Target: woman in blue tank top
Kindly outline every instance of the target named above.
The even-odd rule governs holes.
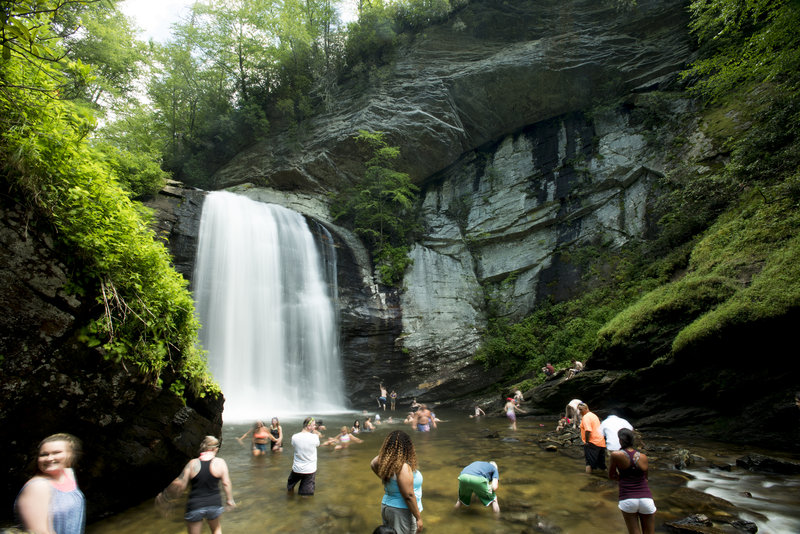
[[[382,500],[381,513],[384,525],[393,527],[398,534],[414,534],[423,530],[423,524],[421,516],[422,506],[422,476],[417,467],[417,460],[414,446],[408,434],[398,430],[390,433],[385,439],[378,455],[371,462],[371,468],[383,482],[385,494]]]
[[[40,443],[37,463],[38,473],[25,484],[17,498],[15,507],[25,529],[34,533],[83,534],[85,524],[85,499],[77,484],[72,467],[80,450],[80,441],[70,434],[56,434],[46,438]]]

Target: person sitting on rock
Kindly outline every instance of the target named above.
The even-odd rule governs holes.
[[[571,359],[572,367],[566,371],[565,379],[569,379],[576,375],[584,369],[584,365],[579,361],[573,359],[572,361]]]
[[[555,369],[551,363],[547,362],[545,366],[542,368],[542,372],[548,377],[552,377],[555,373]]]

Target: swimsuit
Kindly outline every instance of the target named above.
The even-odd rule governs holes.
[[[346,443],[350,441],[351,440],[350,435],[344,435],[340,437],[339,440],[342,443]]]
[[[430,423],[425,423],[427,424],[418,424],[417,426],[417,430],[421,432],[426,432],[430,431]]]

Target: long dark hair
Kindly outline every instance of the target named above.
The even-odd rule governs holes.
[[[618,436],[621,448],[623,449],[632,448],[634,443],[635,438],[634,434],[631,430],[626,428],[623,428],[618,431]]]
[[[417,459],[414,446],[409,435],[403,431],[399,430],[394,430],[385,439],[380,450],[378,457],[378,468],[377,473],[384,483],[388,482],[391,477],[398,474],[404,464],[408,463],[412,471],[417,471]]]

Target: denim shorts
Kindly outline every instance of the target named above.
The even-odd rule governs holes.
[[[209,506],[187,511],[185,514],[184,519],[189,522],[199,522],[205,519],[213,520],[221,516],[224,511],[224,506]]]

